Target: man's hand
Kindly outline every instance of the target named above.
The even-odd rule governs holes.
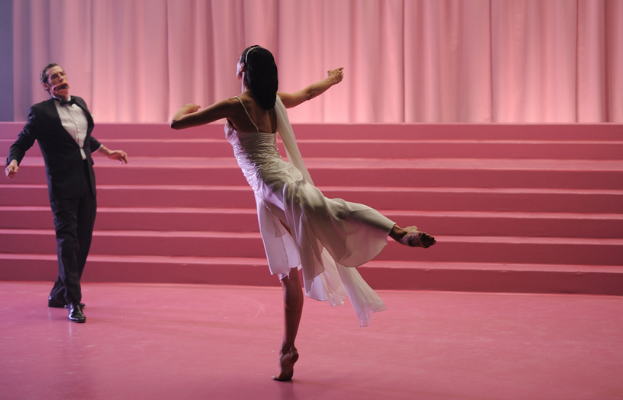
[[[12,160],[10,164],[6,166],[5,171],[6,176],[9,178],[14,178],[14,177],[17,173],[19,169],[19,168],[18,164],[16,160]]]
[[[123,163],[127,164],[128,162],[128,158],[127,154],[123,151],[119,150],[111,150],[107,155],[109,159],[117,160],[121,162],[120,163],[124,164]]]
[[[127,155],[124,151],[120,150],[111,150],[106,147],[103,145],[97,150],[101,153],[107,156],[107,157],[111,159],[120,161],[120,163],[128,163],[128,159]]]

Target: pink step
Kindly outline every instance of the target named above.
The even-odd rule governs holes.
[[[84,282],[128,282],[225,284],[267,286],[279,286],[278,278],[270,275],[265,258],[210,258],[182,257],[90,255],[82,280]],[[57,275],[57,264],[55,255],[43,254],[8,254],[0,254],[0,280],[39,281],[45,280],[54,281]]]
[[[623,269],[620,265],[614,266],[580,265],[564,265],[527,263],[523,264],[501,263],[425,262],[393,262],[373,261],[357,269],[367,281],[371,282],[373,287],[379,289],[404,290],[437,290],[485,292],[557,293],[580,293],[606,295],[623,295]]]
[[[468,138],[474,140],[497,140],[501,139],[522,140],[554,140],[558,141],[567,140],[622,140],[621,124],[408,124],[380,124],[294,124],[293,128],[297,139],[376,139],[380,138],[429,140],[431,139],[460,140]],[[219,126],[213,126],[214,133],[217,138],[221,131]]]
[[[372,187],[399,186],[411,187],[532,188],[621,189],[623,180],[623,161],[561,160],[475,160],[461,159],[390,160],[368,159],[348,160],[340,159],[309,159],[307,164],[316,186],[368,186]],[[97,156],[95,163],[97,184],[124,185],[243,185],[247,184],[233,157],[212,159],[166,159],[146,158],[130,159],[130,164],[122,165]],[[0,181],[4,184],[45,183],[45,173],[42,158],[25,158],[17,176],[12,180]]]
[[[482,141],[472,140],[396,140],[388,139],[348,140],[326,139],[302,139],[297,142],[304,157],[397,159],[422,158],[453,158],[486,159],[490,158],[537,159],[618,160],[623,152],[623,141],[539,141],[493,140]],[[233,156],[232,146],[223,138],[215,139],[163,139],[156,141],[148,139],[109,139],[103,144],[112,149],[123,149],[132,157],[196,157],[201,158],[224,157]],[[0,139],[0,157],[6,157],[13,139]],[[39,146],[35,145],[26,153],[31,156],[41,156]],[[281,154],[286,153],[280,143]]]
[[[362,203],[377,209],[412,209],[438,211],[501,211],[534,212],[599,213],[618,214],[623,212],[623,191],[606,190],[512,189],[429,188],[391,188],[319,187],[327,198],[342,198],[352,202]],[[240,186],[124,186],[98,185],[98,205],[108,207],[182,207],[251,208],[255,206],[255,199],[249,187]],[[48,204],[47,189],[46,185],[0,185],[0,206],[22,205],[27,206],[42,206]]]
[[[522,140],[586,140],[597,141],[622,140],[621,124],[452,124],[419,124],[415,123],[389,124],[343,124],[322,123],[318,124],[294,124],[293,128],[297,139],[375,139],[390,138],[400,140],[428,140],[432,139],[455,140],[467,139],[478,140],[497,140],[501,139]],[[171,130],[167,124],[159,123],[97,123],[92,135],[101,140],[114,139],[140,138],[151,139],[200,138],[224,138],[223,123],[218,123],[179,131]],[[15,139],[24,125],[24,122],[0,122],[0,139]]]
[[[445,236],[437,235],[438,244],[428,249],[415,249],[402,246],[392,241],[375,260],[447,262],[564,264],[609,265],[618,265],[623,258],[623,239],[561,238],[492,237],[476,236]],[[91,254],[113,255],[187,256],[198,257],[251,257],[260,258],[265,254],[259,233],[251,232],[247,233],[217,232],[206,231],[200,232],[109,231],[95,231]],[[54,232],[50,230],[5,230],[0,230],[0,253],[54,254],[55,250]]]
[[[511,233],[515,236],[535,237],[618,238],[623,237],[623,214],[613,214],[545,213],[442,211],[415,211],[381,210],[379,211],[402,226],[417,224],[421,229],[435,235],[480,236],[505,236]],[[212,208],[127,208],[99,207],[96,223],[96,230],[190,231],[199,231],[212,230],[228,232],[257,232],[259,228],[255,209]],[[0,210],[0,219],[4,229],[53,229],[52,214],[48,206],[2,206]]]
[[[357,269],[374,289],[409,290],[489,291],[535,293],[576,293],[606,295],[623,295],[623,270],[621,266],[466,263],[373,261]],[[83,277],[83,282],[126,282],[217,284],[267,286],[278,286],[278,278],[270,275],[264,258],[215,258],[91,255]],[[38,281],[42,280],[53,281],[57,275],[56,259],[55,255],[19,254],[0,254],[0,280]]]

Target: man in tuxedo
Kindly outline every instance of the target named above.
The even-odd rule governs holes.
[[[127,154],[120,150],[109,150],[90,135],[95,124],[83,98],[69,95],[69,84],[64,70],[59,65],[51,63],[44,68],[40,76],[43,87],[51,95],[50,99],[34,105],[30,108],[26,124],[11,147],[7,159],[5,173],[10,178],[14,177],[26,152],[37,140],[39,144],[45,163],[50,204],[54,217],[57,245],[58,267],[58,277],[51,291],[48,301],[48,307],[69,308],[69,319],[74,322],[82,323],[86,321],[83,309],[80,281],[90,248],[96,213],[96,187],[93,167],[92,152],[98,151],[111,159],[127,163]]]

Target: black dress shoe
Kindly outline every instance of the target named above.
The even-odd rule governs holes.
[[[69,320],[74,321],[72,322],[82,323],[86,322],[86,318],[82,311],[81,307],[80,307],[79,303],[71,303],[68,307],[69,311],[69,315],[68,316]]]
[[[68,304],[63,300],[59,300],[49,297],[48,302],[48,307],[59,308],[68,308]],[[79,303],[80,307],[83,308],[85,307],[85,303]]]

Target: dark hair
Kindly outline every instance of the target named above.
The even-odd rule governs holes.
[[[58,66],[58,64],[54,63],[50,63],[44,67],[40,74],[40,79],[41,83],[48,83],[47,80],[47,71],[55,66]]]
[[[44,67],[40,74],[40,80],[42,84],[44,83],[48,83],[47,76],[47,71],[52,68],[56,66],[58,66],[58,64],[54,63],[50,63]],[[49,94],[50,92],[49,90],[44,88]]]
[[[262,107],[267,110],[272,109],[275,105],[278,86],[278,71],[272,53],[268,50],[259,46],[255,45],[249,47],[244,50],[239,61],[244,62],[246,69],[245,80],[244,84],[252,93]]]

